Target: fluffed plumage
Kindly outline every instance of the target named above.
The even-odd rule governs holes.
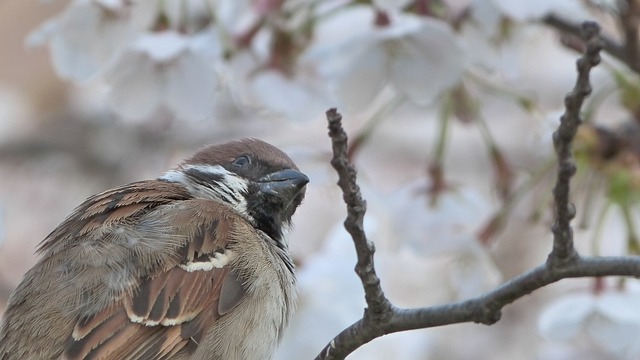
[[[140,181],[92,196],[82,204],[42,242],[38,250],[42,258],[27,274],[11,296],[0,329],[0,360],[74,359],[169,359],[270,360],[295,305],[295,278],[286,238],[292,215],[303,199],[307,179],[284,152],[260,140],[245,139],[205,148],[156,180]]]

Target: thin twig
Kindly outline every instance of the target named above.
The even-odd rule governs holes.
[[[385,296],[380,284],[380,280],[375,272],[374,261],[375,245],[368,240],[364,231],[363,222],[366,209],[366,203],[362,198],[359,187],[356,182],[356,171],[353,165],[349,162],[348,155],[347,136],[341,125],[342,116],[334,108],[326,112],[329,125],[329,135],[332,141],[333,155],[331,162],[339,177],[338,184],[342,190],[344,202],[347,206],[347,216],[344,225],[354,241],[358,260],[355,269],[364,287],[367,306],[363,318],[364,323],[373,325],[386,322],[390,319],[393,310],[391,304]],[[321,358],[340,358],[340,352],[335,350],[334,345],[341,344],[339,339],[331,343],[322,351]]]
[[[572,143],[577,131],[578,127],[582,121],[580,113],[584,100],[592,91],[589,79],[590,70],[600,62],[600,51],[603,47],[599,36],[600,28],[596,22],[585,22],[582,26],[582,35],[586,45],[585,53],[577,60],[578,78],[572,91],[565,96],[565,112],[561,118],[558,130],[553,134],[553,138],[558,160],[558,171],[556,183],[553,192],[554,196],[556,217],[552,229],[554,236],[553,249],[549,257],[550,265],[560,265],[574,260],[578,256],[575,250],[573,240],[573,231],[570,224],[575,215],[575,206],[569,201],[571,177],[576,173],[576,166],[573,159],[572,150]]]
[[[636,72],[640,72],[640,64],[628,62],[627,51],[624,46],[612,38],[600,34],[604,51],[624,63]],[[581,24],[577,24],[556,15],[547,15],[543,20],[544,23],[564,33],[579,37],[581,36]]]
[[[636,68],[640,66],[640,47],[638,30],[639,28],[640,2],[637,0],[626,0],[623,4],[619,5],[620,23],[624,37],[624,47],[626,54],[626,61],[632,68]]]

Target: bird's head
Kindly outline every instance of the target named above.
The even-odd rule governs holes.
[[[227,204],[258,228],[278,242],[282,242],[285,230],[289,227],[293,214],[304,198],[306,185],[309,181],[308,177],[302,173],[288,156],[277,148],[263,141],[255,139],[242,139],[221,144],[207,146],[182,163],[179,167],[164,174],[160,179],[183,184],[195,198],[212,199]]]

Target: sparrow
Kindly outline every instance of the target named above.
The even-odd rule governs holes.
[[[258,139],[243,139],[204,148],[157,179],[136,182],[91,196],[42,241],[37,250],[42,257],[27,273],[10,297],[0,328],[0,360],[79,359],[171,359],[260,360],[271,359],[295,306],[296,294],[294,267],[288,251],[287,235],[292,216],[303,199],[308,179],[285,153]]]

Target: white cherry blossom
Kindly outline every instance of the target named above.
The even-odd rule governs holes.
[[[640,355],[640,345],[637,340],[637,335],[640,331],[640,294],[636,293],[615,291],[611,291],[600,294],[583,293],[568,295],[554,301],[544,310],[539,320],[539,332],[551,341],[567,341],[582,336],[588,336],[598,345],[610,353],[621,359],[637,359]]]
[[[390,12],[385,13],[390,21],[387,26],[375,26],[374,22],[376,14],[372,7],[354,6],[341,11],[318,25],[317,32],[317,42],[304,57],[316,65],[320,74],[330,80],[335,96],[350,110],[361,110],[372,102],[385,86],[389,85],[412,101],[421,105],[430,103],[436,96],[459,81],[463,71],[464,62],[464,54],[455,36],[448,25],[438,20],[405,13]]]
[[[219,54],[219,47],[216,34],[213,30],[206,31],[192,35],[185,35],[172,30],[165,31],[143,34],[126,50],[106,75],[105,79],[111,87],[108,100],[113,110],[122,117],[129,119],[144,119],[152,115],[161,105],[165,106],[179,117],[189,120],[203,120],[212,116],[214,95],[217,87],[217,76],[213,65]]]
[[[248,53],[243,53],[237,55],[229,62],[222,72],[225,88],[229,93],[235,106],[245,112],[258,113],[261,117],[272,118],[277,117],[295,121],[307,121],[316,118],[332,105],[329,100],[330,96],[320,82],[302,71],[288,75],[276,69],[264,69],[260,71],[255,71],[260,65],[260,60]]]
[[[110,64],[128,42],[132,33],[132,28],[127,19],[127,14],[125,2],[116,0],[75,0],[60,14],[44,23],[41,27],[31,34],[27,42],[30,46],[48,43],[51,53],[54,68],[61,78],[77,81],[84,81],[95,76]]]
[[[412,248],[419,256],[435,258],[447,257],[449,261],[445,285],[448,285],[455,298],[463,299],[478,295],[495,287],[502,281],[502,276],[487,248],[480,243],[477,234],[488,221],[492,213],[490,204],[482,195],[469,188],[459,187],[445,191],[438,195],[437,201],[432,205],[427,189],[427,179],[420,179],[401,188],[394,192],[386,199],[388,213],[394,226],[394,232],[399,243]]]
[[[489,220],[493,212],[490,203],[479,193],[473,189],[460,186],[446,190],[439,194],[436,201],[432,204],[428,189],[428,179],[421,178],[402,187],[390,194],[386,200],[388,206],[388,210],[397,229],[398,238],[420,253],[432,256],[459,250],[467,247],[467,242],[474,237]]]
[[[250,80],[251,93],[258,103],[262,104],[270,112],[294,121],[309,121],[316,118],[331,106],[328,100],[328,96],[318,84],[303,75],[291,76],[290,78],[281,72],[273,70],[259,72],[255,77]]]

